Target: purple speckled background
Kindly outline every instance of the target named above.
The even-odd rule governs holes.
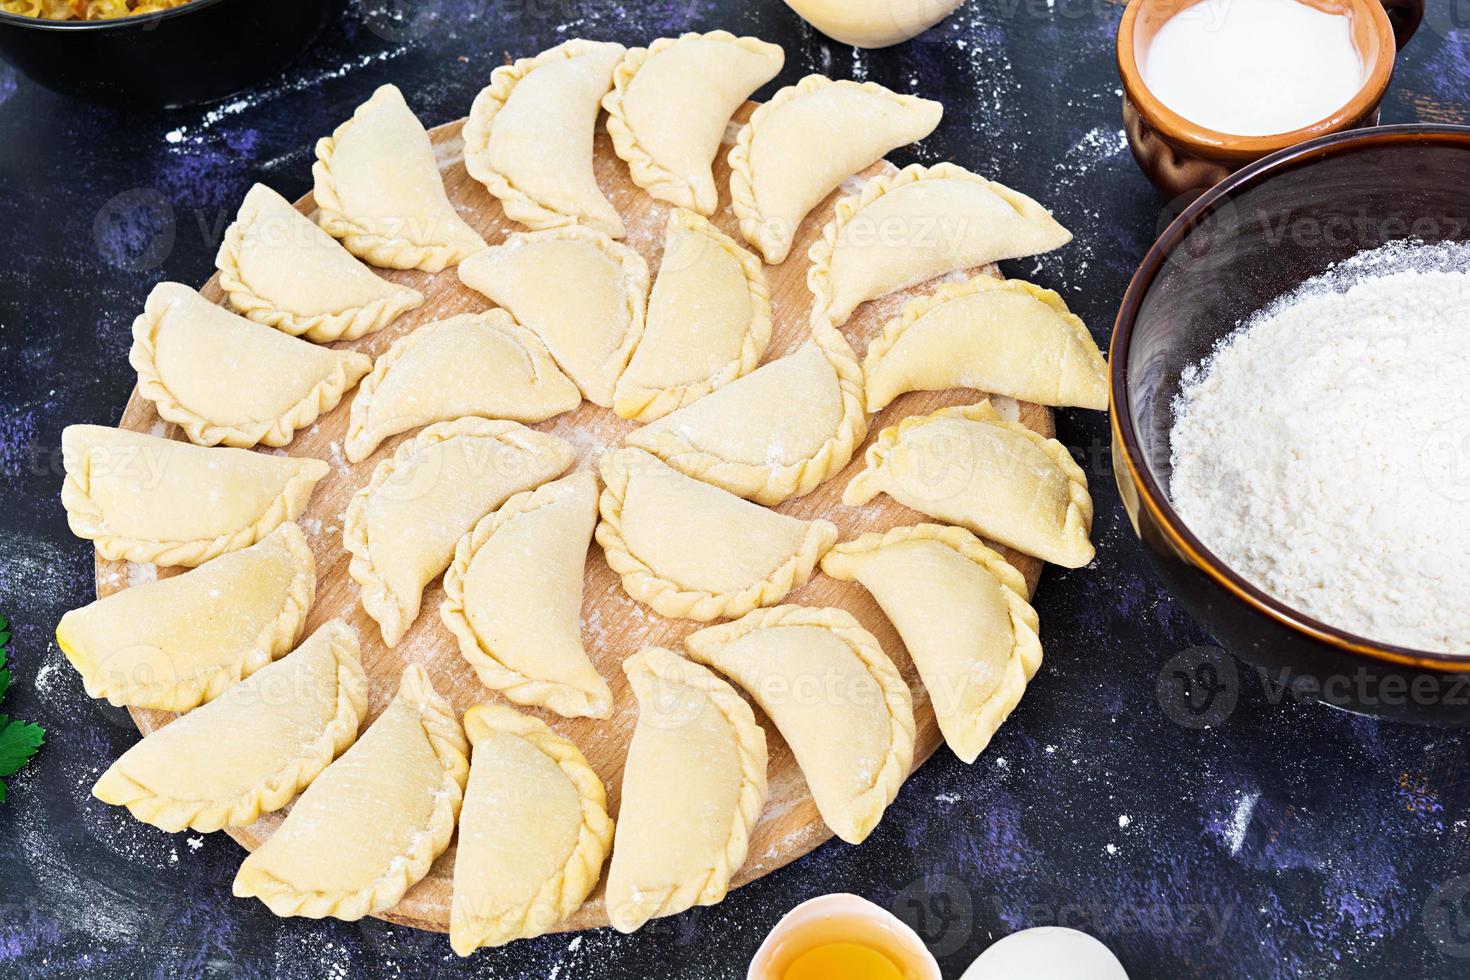
[[[873,838],[859,849],[837,842],[707,908],[656,923],[632,937],[605,931],[543,938],[458,962],[442,937],[382,924],[282,920],[228,893],[241,850],[224,835],[163,834],[89,798],[89,784],[136,736],[123,713],[89,701],[49,635],[60,613],[92,598],[91,547],[68,536],[59,500],[58,434],[68,422],[115,422],[134,380],[126,364],[130,321],[155,280],[204,281],[219,233],[247,186],[261,179],[292,198],[308,189],[310,148],[378,84],[394,80],[429,125],[462,116],[493,66],[577,35],[636,43],[683,30],[725,28],[781,42],[789,51],[783,85],[814,69],[942,99],[948,112],[938,132],[899,160],[954,160],[1041,198],[1077,236],[1069,248],[1007,269],[1061,291],[1102,342],[1132,268],[1160,228],[1162,203],[1136,170],[1121,138],[1112,38],[1122,5],[1104,0],[974,0],[922,39],[889,51],[860,53],[817,36],[776,0],[677,0],[619,5],[600,0],[426,1],[412,39],[384,30],[383,4],[357,3],[286,76],[210,107],[134,116],[66,101],[0,67],[0,405],[0,609],[16,621],[10,713],[47,724],[51,740],[0,808],[0,976],[422,976],[431,970],[497,978],[736,978],[774,920],[800,900],[839,889],[864,894],[917,925],[954,979],[983,947],[1017,928],[1061,922],[1099,935],[1137,979],[1149,977],[1470,977],[1470,786],[1462,776],[1465,734],[1372,722],[1272,697],[1251,674],[1225,723],[1204,732],[1171,723],[1154,696],[1160,666],[1206,638],[1152,579],[1118,505],[1105,455],[1105,419],[1095,413],[1062,413],[1061,436],[1087,464],[1097,502],[1099,560],[1083,571],[1049,570],[1038,599],[1048,659],[1019,709],[972,768],[942,751],[909,782]],[[1470,104],[1470,11],[1462,0],[1429,0],[1432,16],[1404,56],[1383,118],[1465,123]]]

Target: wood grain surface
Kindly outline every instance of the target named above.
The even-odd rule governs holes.
[[[332,465],[300,519],[317,561],[317,598],[306,625],[308,633],[328,619],[340,616],[357,628],[371,688],[369,722],[387,705],[406,663],[421,663],[458,712],[499,696],[481,686],[437,612],[445,594],[438,579],[425,591],[423,611],[396,649],[383,645],[376,623],[361,609],[340,538],[343,515],[351,494],[369,481],[373,468],[412,432],[387,440],[367,461],[348,465],[341,451],[351,395],[279,453],[322,458]],[[626,750],[638,711],[620,666],[623,659],[650,644],[682,651],[682,638],[705,624],[664,618],[628,598],[594,542],[586,565],[582,636],[593,662],[614,691],[615,705],[611,719],[568,719],[529,708],[581,748],[608,788],[609,812],[616,816]],[[776,870],[830,839],[790,750],[771,723],[756,709],[769,743],[769,798],[750,842],[749,857],[732,882],[735,887]],[[841,530],[841,540],[926,519],[884,496],[856,509],[841,504],[842,492],[880,429],[904,417],[979,400],[980,392],[956,390],[903,395],[873,419],[868,438],[847,468],[812,493],[775,508],[796,517],[831,519]],[[942,745],[933,712],[906,649],[872,598],[856,583],[841,583],[819,573],[784,602],[845,608],[877,637],[911,686],[917,725],[915,768]],[[765,362],[795,349],[808,337],[807,250],[831,216],[835,200],[859,186],[855,178],[823,202],[804,222],[788,261],[765,269],[772,296],[774,332]],[[656,275],[669,206],[636,188],[600,126],[595,146],[597,179],[628,225],[627,243],[643,254]],[[377,333],[346,345],[376,357],[398,338],[423,323],[490,306],[485,297],[461,285],[453,268],[438,274],[378,270],[381,275],[424,292],[426,302]],[[497,200],[468,175],[462,161],[461,120],[431,130],[447,191],[463,215],[492,245],[522,228],[505,218]],[[585,400],[578,409],[534,427],[567,438],[579,453],[577,468],[595,470],[596,458],[636,426]],[[454,852],[453,845],[383,919],[423,929],[447,931]],[[860,357],[872,337],[917,289],[862,306],[842,328]],[[124,428],[182,438],[176,427],[164,423],[135,389],[119,424]],[[97,594],[104,597],[149,577],[147,571],[97,558]],[[578,914],[558,927],[564,931],[608,924],[601,884]],[[285,810],[227,832],[249,850],[273,833]],[[714,223],[740,241],[728,196],[728,171],[722,151],[715,167],[722,198]],[[1014,405],[1025,424],[1047,436],[1054,435],[1052,413],[1039,405]],[[168,713],[130,709],[138,728],[146,735],[172,720]],[[1040,561],[1003,549],[1034,590],[1042,565]],[[224,301],[215,276],[201,290],[208,299]],[[864,173],[871,176],[894,169],[883,161]],[[743,121],[756,106],[748,102],[735,118]],[[297,207],[312,213],[310,194]],[[160,569],[162,577],[182,569]]]

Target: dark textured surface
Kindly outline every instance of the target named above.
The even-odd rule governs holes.
[[[47,724],[51,739],[0,810],[0,976],[421,976],[434,969],[487,977],[736,978],[775,919],[798,901],[829,891],[851,890],[892,908],[923,931],[952,979],[993,940],[1022,927],[1063,922],[1100,936],[1135,977],[1459,977],[1470,973],[1470,866],[1464,733],[1379,724],[1276,696],[1251,676],[1224,724],[1207,731],[1170,722],[1154,691],[1162,667],[1204,637],[1152,579],[1115,497],[1101,413],[1061,412],[1061,436],[1085,458],[1098,506],[1098,560],[1085,571],[1048,570],[1038,599],[1048,659],[1019,708],[973,768],[942,751],[909,782],[871,840],[859,849],[836,842],[709,907],[654,924],[630,938],[607,931],[544,938],[457,962],[443,937],[380,924],[282,920],[228,892],[241,851],[226,835],[165,835],[89,798],[90,782],[137,737],[123,713],[90,702],[49,635],[60,613],[93,597],[91,546],[68,536],[59,499],[58,433],[68,422],[115,422],[134,380],[126,362],[130,321],[155,280],[206,280],[219,234],[249,183],[261,179],[293,198],[309,188],[310,146],[383,81],[397,82],[428,125],[461,116],[493,66],[577,35],[636,43],[681,30],[727,28],[786,45],[785,84],[814,69],[942,99],[948,112],[938,132],[898,160],[955,161],[1041,198],[1077,236],[1066,250],[1007,270],[1059,290],[1104,342],[1126,280],[1163,221],[1163,205],[1136,170],[1122,142],[1111,38],[1122,6],[1097,0],[975,0],[923,38],[888,52],[857,53],[809,31],[778,1],[653,0],[622,6],[602,0],[425,0],[407,21],[368,3],[357,7],[284,77],[209,108],[129,115],[61,100],[0,66],[0,451],[0,609],[16,622],[9,713]],[[1431,18],[1404,56],[1383,119],[1465,122],[1470,84],[1470,19],[1449,0],[1430,0]]]

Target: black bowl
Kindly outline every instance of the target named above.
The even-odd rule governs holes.
[[[98,21],[51,21],[0,12],[0,55],[36,83],[64,94],[101,102],[146,107],[179,106],[221,98],[277,71],[303,52],[328,20],[340,11],[344,0],[192,0],[183,6],[155,13]]]
[[[1332,135],[1279,152],[1228,178],[1195,201],[1169,226],[1144,258],[1123,299],[1111,345],[1111,395],[1114,471],[1126,510],[1163,578],[1187,608],[1228,649],[1304,695],[1361,713],[1404,720],[1470,724],[1470,657],[1393,646],[1348,633],[1296,611],[1250,584],[1205,547],[1183,522],[1169,500],[1171,408],[1185,367],[1198,361],[1242,320],[1352,254],[1410,236],[1430,242],[1470,240],[1470,127],[1416,125],[1384,127]]]

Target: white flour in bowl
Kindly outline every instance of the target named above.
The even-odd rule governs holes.
[[[1203,363],[1185,371],[1171,435],[1173,503],[1186,524],[1224,563],[1274,597],[1318,620],[1377,641],[1421,649],[1470,654],[1470,244],[1395,244],[1351,259],[1258,314],[1223,340]]]

